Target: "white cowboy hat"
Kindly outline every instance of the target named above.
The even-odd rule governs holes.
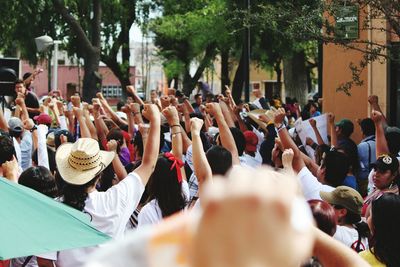
[[[56,162],[58,170],[61,176],[68,184],[81,185],[85,184],[91,180],[104,170],[112,161],[116,153],[100,150],[98,142],[96,140],[89,138],[80,138],[74,143],[65,143],[58,148],[56,152]]]

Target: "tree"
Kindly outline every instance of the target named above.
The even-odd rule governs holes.
[[[158,46],[160,55],[164,60],[164,65],[168,79],[178,79],[182,81],[183,91],[186,95],[190,94],[201,77],[204,69],[210,65],[217,54],[217,48],[222,38],[226,33],[224,18],[222,15],[224,11],[225,3],[221,0],[199,0],[193,1],[189,0],[176,2],[178,1],[167,0],[162,2],[162,6],[163,16],[153,20],[150,28],[155,34],[155,44]],[[197,63],[197,67],[193,75],[190,72],[193,63]]]
[[[358,7],[360,16],[366,18],[360,25],[360,31],[384,32],[393,39],[400,39],[400,20],[399,22],[400,6],[398,1],[376,0],[355,0],[343,1],[335,0],[333,1],[278,1],[274,3],[269,3],[261,5],[260,13],[252,14],[252,24],[258,25],[262,22],[270,22],[265,25],[266,28],[274,28],[285,36],[297,43],[305,41],[312,41],[337,44],[347,49],[351,49],[359,51],[363,53],[363,59],[359,62],[353,62],[348,66],[352,74],[352,80],[342,84],[336,89],[350,95],[350,90],[353,85],[360,85],[364,82],[360,78],[360,74],[372,61],[396,60],[392,55],[395,48],[390,42],[376,42],[366,39],[351,39],[343,35],[343,30],[337,23],[338,20],[347,18],[341,18],[343,10],[346,5]],[[381,24],[373,23],[375,21],[381,21]]]
[[[84,59],[83,98],[88,102],[101,87],[101,78],[98,72],[100,59],[113,71],[123,87],[130,83],[129,70],[129,31],[136,18],[136,1],[124,0],[112,0],[108,1],[94,0],[79,1],[75,0],[51,0],[44,1],[34,0],[32,1],[7,1],[7,9],[0,11],[0,15],[4,15],[3,18],[9,18],[9,24],[0,26],[2,30],[3,50],[7,51],[16,47],[22,52],[21,57],[29,60],[32,64],[37,64],[36,50],[33,39],[38,36],[45,34],[64,41],[65,47],[70,54]],[[117,54],[122,49],[122,62],[118,61]],[[23,16],[15,16],[15,14],[23,14]],[[22,35],[21,29],[25,29]]]

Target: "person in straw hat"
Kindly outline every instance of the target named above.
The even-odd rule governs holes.
[[[116,140],[111,140],[108,144],[109,151],[104,151],[100,150],[98,142],[90,138],[80,138],[74,143],[66,143],[60,146],[56,152],[56,162],[59,173],[62,178],[66,183],[61,198],[62,202],[74,208],[82,211],[90,217],[91,222],[95,228],[109,235],[115,239],[121,238],[124,233],[126,225],[131,215],[134,211],[144,191],[145,186],[154,169],[158,154],[160,136],[160,113],[157,107],[152,104],[144,106],[143,114],[150,122],[149,140],[154,140],[151,142],[147,142],[145,146],[144,153],[141,165],[133,172],[129,173],[127,177],[115,185],[105,192],[97,192],[96,186],[105,168],[118,156],[115,152],[117,145]],[[95,249],[95,247],[88,248],[76,249],[58,252],[56,266],[81,266],[85,261],[87,255]]]

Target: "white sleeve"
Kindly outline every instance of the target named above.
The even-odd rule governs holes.
[[[61,115],[60,117],[59,115],[60,127],[62,130],[68,130],[67,122],[66,121],[66,117],[63,115]]]
[[[49,260],[56,261],[57,259],[57,252],[46,252],[48,253],[39,254],[41,255],[36,255],[36,257],[37,257]]]
[[[21,163],[22,159],[21,154],[21,149],[19,144],[15,137],[13,137],[13,141],[14,147],[16,154],[16,156],[18,163],[19,168],[21,169]]]
[[[155,200],[152,200],[152,201],[146,204],[141,210],[138,216],[138,228],[147,225],[155,224],[162,220],[162,216],[161,211],[158,206],[159,205],[153,205]]]
[[[48,127],[45,125],[41,124],[37,126],[38,144],[37,152],[38,160],[38,166],[42,166],[50,170],[48,156],[46,141],[46,135],[48,131]]]
[[[108,189],[105,193],[106,193],[108,199],[107,204],[114,208],[121,207],[129,216],[133,213],[137,206],[144,191],[144,186],[139,175],[132,171],[129,175],[117,184]]]
[[[298,173],[297,177],[300,183],[304,196],[306,200],[316,199],[321,200],[320,194],[319,196],[320,191],[329,192],[333,191],[334,189],[333,187],[320,183],[316,177],[312,175],[312,174],[307,167],[303,167],[299,173]]]

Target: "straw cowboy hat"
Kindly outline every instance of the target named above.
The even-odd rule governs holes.
[[[58,170],[62,178],[68,183],[76,185],[81,185],[85,184],[94,178],[110,164],[116,154],[113,152],[104,151],[100,150],[98,142],[96,140],[89,138],[80,138],[74,143],[65,143],[58,148],[56,152],[56,162]]]

